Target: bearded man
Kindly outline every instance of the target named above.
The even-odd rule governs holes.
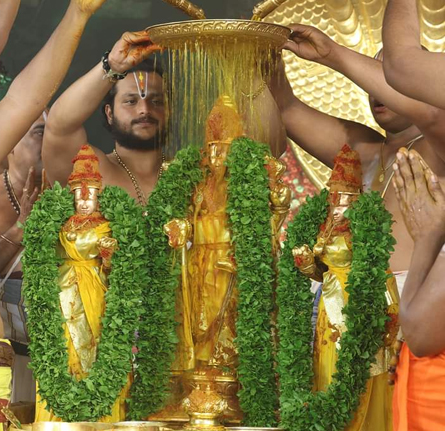
[[[92,70],[78,80],[62,94],[51,109],[46,126],[43,147],[43,160],[50,184],[57,180],[64,186],[71,171],[71,161],[81,146],[88,141],[83,125],[103,101],[103,110],[106,121],[106,126],[114,137],[115,145],[113,152],[106,154],[98,148],[93,148],[99,159],[104,185],[115,185],[123,188],[143,206],[146,202],[146,198],[155,186],[162,164],[162,149],[165,121],[162,72],[151,60],[145,60],[155,48],[145,32],[126,33]]]

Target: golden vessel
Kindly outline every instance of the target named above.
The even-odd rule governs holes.
[[[194,20],[156,25],[146,29],[153,42],[165,48],[176,49],[178,44],[183,45],[187,42],[193,43],[207,39],[218,39],[226,43],[231,41],[236,42],[242,40],[257,40],[271,47],[279,47],[286,42],[291,32],[289,28],[280,25],[258,21],[227,19],[223,20],[219,19],[208,19],[204,20]]]

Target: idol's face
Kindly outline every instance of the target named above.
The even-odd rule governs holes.
[[[229,146],[225,144],[219,143],[212,143],[208,145],[209,159],[210,170],[215,173],[221,173],[225,172],[226,168],[225,162],[227,157]]]
[[[88,190],[88,196],[86,197],[82,195],[82,189],[80,188],[74,190],[76,212],[80,215],[87,216],[93,214],[97,210],[98,202],[98,195],[99,191],[97,188],[89,187]]]
[[[347,205],[338,205],[334,207],[333,206],[332,213],[333,219],[335,223],[339,223],[345,220],[344,212],[350,207]]]
[[[330,195],[330,210],[332,217],[333,221],[337,224],[342,222],[346,220],[345,215],[346,210],[350,208],[352,203],[358,198],[358,195],[345,194],[341,193],[337,193],[334,195]]]
[[[163,84],[162,77],[156,73],[142,73],[146,82],[147,93],[143,99],[136,81],[137,71],[136,75],[132,73],[128,74],[126,78],[120,81],[116,85],[116,94],[114,100],[113,107],[107,104],[106,111],[107,117],[116,141],[121,145],[130,149],[150,150],[163,145],[163,141],[165,124],[165,114]]]

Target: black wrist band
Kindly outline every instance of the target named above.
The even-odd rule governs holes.
[[[108,79],[112,82],[116,82],[117,80],[121,80],[125,78],[127,76],[127,72],[122,73],[116,72],[112,70],[109,64],[108,59],[110,52],[111,51],[106,51],[103,56],[102,59],[102,67],[104,72],[104,76],[103,79]]]

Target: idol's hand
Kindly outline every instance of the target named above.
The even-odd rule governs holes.
[[[309,246],[305,244],[304,246],[292,248],[292,253],[294,258],[295,266],[299,268],[302,272],[309,268],[313,269],[315,262],[315,258],[313,253]]]
[[[94,14],[106,1],[107,0],[71,0],[72,4],[76,5],[80,12],[90,15]]]
[[[117,240],[113,238],[108,237],[104,236],[106,237],[101,237],[98,242],[98,247],[102,252],[102,250],[106,250],[110,253],[112,254],[117,248]]]
[[[102,259],[102,263],[103,267],[107,268],[111,268],[111,259],[114,253],[118,247],[118,243],[116,239],[108,237],[101,237],[98,241],[98,247],[99,253]]]
[[[185,247],[192,234],[192,227],[190,222],[186,219],[174,219],[164,225],[163,229],[164,233],[168,236],[169,242],[169,246],[175,249],[179,249]]]
[[[145,59],[152,53],[162,49],[157,45],[153,44],[147,32],[143,31],[138,32],[128,32],[124,33],[119,41],[115,44],[110,53],[108,59],[109,64],[112,70],[116,72],[123,73],[142,62]]]
[[[282,48],[289,50],[297,55],[297,56],[306,60],[322,63],[331,53],[336,44],[329,37],[319,30],[313,27],[299,24],[290,25],[292,32],[288,40]]]
[[[396,162],[393,167],[395,173],[393,181],[393,184],[403,217],[408,230],[414,241],[418,241],[420,238],[430,235],[441,237],[445,235],[445,194],[442,189],[437,177],[416,151],[412,150],[408,152],[404,147],[397,154]]]

